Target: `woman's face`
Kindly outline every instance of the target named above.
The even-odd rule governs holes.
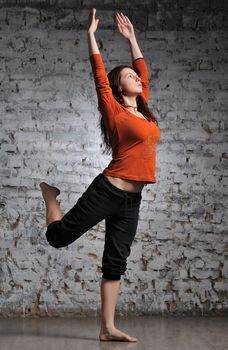
[[[142,88],[141,79],[133,69],[129,68],[126,67],[121,70],[119,84],[119,90],[125,95],[130,95],[134,96],[139,94],[142,93]]]

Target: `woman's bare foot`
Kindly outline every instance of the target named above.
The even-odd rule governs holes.
[[[41,182],[40,185],[42,192],[43,197],[46,202],[48,199],[52,199],[57,197],[60,193],[60,190],[56,187],[48,185],[46,182]]]
[[[121,331],[114,327],[110,327],[112,328],[103,328],[100,333],[99,337],[100,341],[117,341],[132,342],[136,342],[139,340],[136,338],[132,337],[125,333]]]

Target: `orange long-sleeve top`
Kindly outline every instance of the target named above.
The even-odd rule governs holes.
[[[146,183],[153,183],[157,182],[156,175],[156,144],[160,138],[160,129],[151,119],[141,118],[136,116],[118,102],[113,95],[103,62],[101,53],[90,54],[90,59],[95,83],[98,100],[98,106],[108,128],[111,137],[112,155],[112,159],[107,167],[102,172],[109,176],[117,177],[124,179],[139,181],[143,181]],[[132,67],[141,78],[142,90],[141,94],[148,104],[149,96],[149,80],[147,67],[144,58],[140,57],[132,61]]]

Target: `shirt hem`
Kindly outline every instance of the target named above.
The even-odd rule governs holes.
[[[105,169],[103,170],[103,174],[114,177],[118,177],[122,179],[138,181],[143,181],[147,183],[155,183],[157,182],[157,178],[155,177],[151,179],[140,178],[140,179],[137,177],[129,175],[130,176],[125,176],[120,174],[116,174],[108,171]]]

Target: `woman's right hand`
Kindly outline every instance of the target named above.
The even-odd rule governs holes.
[[[97,9],[93,8],[92,9],[90,12],[89,16],[88,29],[87,27],[88,33],[94,33],[96,30],[98,25],[99,19],[97,19],[95,18],[96,10]]]
[[[119,31],[124,37],[129,39],[135,35],[134,33],[134,29],[132,24],[127,16],[123,15],[122,11],[121,13],[119,13],[117,11],[116,17],[116,21]]]

